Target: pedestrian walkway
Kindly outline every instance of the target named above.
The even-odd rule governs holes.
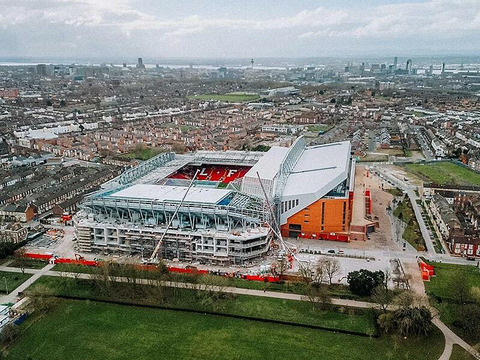
[[[50,264],[39,270],[31,269],[26,269],[25,272],[33,274],[33,276],[9,294],[0,298],[0,303],[14,303],[19,293],[25,290],[42,276],[47,276],[66,277],[80,279],[91,279],[93,275],[77,273],[52,271],[54,264]],[[439,360],[449,360],[454,344],[458,344],[476,358],[480,360],[480,354],[477,353],[475,349],[458,336],[439,319],[436,309],[430,308],[434,317],[432,321],[442,332],[445,337],[445,348]],[[208,290],[215,291],[219,291],[236,294],[263,297],[293,300],[305,301],[305,296],[297,294],[258,290],[242,288],[211,286]],[[366,309],[378,306],[376,303],[344,299],[332,298],[332,305],[360,308]],[[197,288],[198,284],[165,281],[163,284],[168,287],[189,288]],[[12,268],[0,266],[0,271],[22,272],[21,268]],[[152,279],[138,279],[137,284],[152,284]],[[113,279],[118,282],[128,282],[129,279],[122,277],[117,277]],[[425,303],[428,307],[428,303]]]
[[[33,275],[19,286],[8,294],[0,297],[0,303],[4,304],[7,303],[13,303],[17,300],[18,295],[39,279],[41,276],[45,275],[53,268],[54,264],[48,264],[43,268],[34,272],[32,272],[32,269],[26,269],[24,273],[33,273]],[[22,272],[22,270],[18,268],[10,268],[2,266],[0,269],[1,271]]]

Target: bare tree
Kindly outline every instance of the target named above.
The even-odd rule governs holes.
[[[32,304],[35,310],[42,314],[48,313],[50,311],[55,307],[57,303],[57,298],[53,295],[55,295],[53,290],[45,285],[37,284],[33,289],[28,292],[29,297],[32,299]]]
[[[307,263],[301,263],[299,269],[299,273],[301,277],[302,281],[308,285],[314,280],[315,272],[311,263],[309,262]]]
[[[315,284],[313,283],[308,285],[305,297],[307,301],[311,303],[314,311],[318,309],[326,309],[330,306],[331,302],[331,298],[326,285],[324,284]]]
[[[20,268],[23,275],[25,272],[25,268],[27,267],[28,263],[28,261],[26,257],[25,256],[25,250],[23,247],[15,251],[14,255],[16,262]]]
[[[226,287],[232,284],[228,278],[211,275],[206,275],[201,277],[199,282],[196,287],[197,289],[197,295],[202,305],[208,309],[212,309],[216,311],[225,307],[229,301],[235,299],[235,294],[226,291]]]
[[[272,271],[273,269],[273,275],[277,275],[281,281],[283,277],[283,276],[288,269],[289,267],[288,259],[284,256],[283,256],[275,262]]]
[[[329,283],[331,286],[333,278],[341,272],[341,269],[340,264],[338,260],[334,258],[323,258],[319,260],[319,265],[324,268],[322,272],[328,277]]]
[[[387,312],[388,307],[393,303],[394,297],[393,293],[387,289],[383,286],[378,286],[372,291],[372,295],[371,297],[373,302],[377,304],[377,305],[384,313]]]

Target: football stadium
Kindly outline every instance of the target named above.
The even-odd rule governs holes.
[[[226,151],[199,151],[189,154],[162,153],[102,185],[102,189],[88,196],[74,219],[79,248],[83,252],[99,252],[141,256],[148,259],[153,253],[170,260],[191,261],[209,264],[245,264],[266,254],[277,237],[287,237],[349,241],[349,230],[352,214],[355,165],[351,155],[351,146],[349,141],[307,147],[304,138],[300,137],[289,147],[272,147],[268,152]]]

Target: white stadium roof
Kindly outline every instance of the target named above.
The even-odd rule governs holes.
[[[281,196],[281,201],[289,202],[291,199],[295,205],[281,213],[280,220],[280,224],[285,224],[289,217],[323,197],[333,189],[348,178],[351,159],[351,145],[349,141],[335,143],[308,147],[303,152],[288,176],[286,183]]]
[[[329,183],[340,175],[344,175],[348,174],[350,158],[350,142],[346,141],[331,144],[307,147],[299,159],[289,176],[283,192],[283,196],[294,196],[299,194],[323,192],[325,194],[333,188],[336,184],[329,188]]]
[[[175,186],[170,186],[146,184],[136,184],[129,187],[109,195],[110,198],[133,199],[147,199],[161,202],[164,201],[169,201],[180,202],[188,188],[189,187]],[[212,204],[216,204],[229,194],[231,190],[199,187],[192,187],[188,193],[184,201],[187,202]]]
[[[274,146],[268,150],[263,157],[261,157],[257,163],[248,171],[245,177],[257,178],[257,171],[261,179],[269,180],[273,180],[279,171],[282,162],[289,150],[289,148],[285,147],[278,147]]]

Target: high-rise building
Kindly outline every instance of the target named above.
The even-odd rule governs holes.
[[[398,57],[394,57],[394,65],[393,63],[394,67],[394,70],[397,70],[398,62]]]
[[[46,64],[39,64],[36,66],[37,74],[37,75],[46,76],[47,74],[47,68]]]
[[[138,58],[138,61],[136,67],[139,69],[144,69],[145,67],[144,63],[143,65],[143,60],[142,58]]]
[[[412,72],[412,60],[410,59],[408,59],[406,64],[406,68],[405,69],[407,74],[411,74]]]

